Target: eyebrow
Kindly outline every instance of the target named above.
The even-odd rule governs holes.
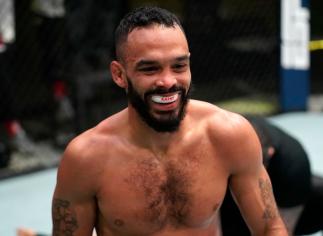
[[[158,64],[158,61],[154,60],[143,60],[145,59],[141,60],[136,64],[136,68],[143,66],[148,66]],[[184,55],[182,56],[176,57],[173,61],[179,62],[184,61],[185,61],[189,60],[190,56],[188,55]]]
[[[188,55],[183,55],[185,56],[182,56],[175,58],[174,62],[175,61],[185,61],[189,60],[190,56]]]
[[[137,68],[142,66],[146,66],[153,65],[157,63],[157,61],[151,60],[140,60],[136,65]]]

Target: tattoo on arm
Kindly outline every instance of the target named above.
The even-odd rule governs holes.
[[[70,202],[65,200],[55,198],[53,201],[52,211],[53,217],[53,236],[73,236],[73,232],[78,228],[78,225],[75,212],[70,208]]]
[[[261,179],[259,179],[259,186],[261,194],[262,199],[265,206],[265,210],[263,215],[263,219],[267,220],[268,219],[275,219],[273,218],[277,217],[277,210],[275,201],[272,189],[271,184],[269,180]]]

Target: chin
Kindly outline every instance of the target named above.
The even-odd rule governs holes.
[[[170,111],[166,112],[166,111],[162,113],[164,114],[151,114],[151,119],[147,120],[146,121],[147,124],[153,129],[158,132],[174,132],[178,130],[182,121],[183,117],[179,115],[179,111]]]

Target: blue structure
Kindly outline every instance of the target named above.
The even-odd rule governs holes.
[[[309,0],[281,0],[281,67],[280,102],[282,111],[302,110],[306,110],[307,106],[307,101],[309,93],[309,74],[310,64],[309,49],[308,49],[310,33],[309,18],[310,17],[309,10]]]

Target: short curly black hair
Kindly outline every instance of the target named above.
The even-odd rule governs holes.
[[[116,58],[120,57],[119,52],[121,44],[126,41],[128,34],[136,28],[139,27],[146,27],[150,26],[154,24],[162,25],[168,27],[172,27],[179,26],[182,30],[185,35],[183,27],[179,19],[176,15],[165,9],[159,7],[153,6],[143,6],[136,9],[124,16],[124,17],[120,22],[118,26],[115,31],[115,51],[114,53]]]

